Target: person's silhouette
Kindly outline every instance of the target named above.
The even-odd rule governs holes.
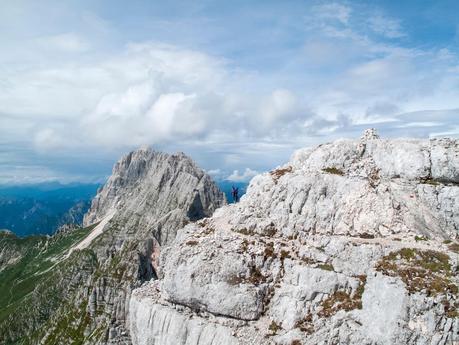
[[[232,192],[233,202],[235,203],[239,201],[238,192],[238,187],[232,186]]]

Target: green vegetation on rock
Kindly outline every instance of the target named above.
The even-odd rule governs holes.
[[[428,295],[451,294],[457,297],[458,292],[458,288],[451,279],[452,269],[448,255],[437,251],[429,250],[423,250],[412,248],[402,248],[383,257],[377,264],[376,269],[386,275],[400,277],[405,284],[410,293],[423,292]]]
[[[64,289],[59,285],[65,281],[61,277],[82,253],[74,253],[66,260],[69,249],[87,235],[91,228],[78,229],[68,233],[56,235],[52,237],[42,236],[31,236],[24,238],[19,238],[14,235],[5,233],[0,233],[0,252],[3,253],[1,260],[2,266],[0,273],[0,333],[4,335],[0,343],[19,343],[28,339],[20,337],[29,331],[33,332],[36,323],[47,320],[51,313],[59,306]],[[12,255],[12,261],[4,257]]]
[[[325,172],[331,174],[342,176],[344,176],[344,172],[341,170],[335,167],[328,167],[330,168],[326,168],[322,169],[324,173]]]

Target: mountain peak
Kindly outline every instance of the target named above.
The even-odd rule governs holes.
[[[0,242],[0,273],[9,270],[17,271],[25,279],[17,279],[16,275],[7,274],[0,285],[7,286],[11,284],[6,291],[14,291],[16,298],[13,308],[8,299],[3,299],[1,306],[10,308],[10,312],[0,324],[0,333],[7,343],[16,343],[22,338],[33,344],[50,342],[64,344],[75,342],[89,344],[131,344],[126,327],[127,308],[132,289],[157,276],[159,255],[164,248],[171,244],[179,230],[189,223],[211,215],[216,209],[225,204],[225,197],[210,177],[183,153],[169,154],[155,151],[149,148],[142,148],[126,154],[114,165],[113,172],[104,186],[100,188],[84,219],[86,227],[62,232],[50,238],[32,238],[20,239],[4,234]],[[27,289],[15,288],[28,278]]]
[[[214,210],[224,204],[225,200],[223,194],[209,176],[195,164],[193,160],[183,153],[169,154],[156,151],[150,148],[142,148],[124,155],[114,166],[113,172],[107,182],[94,198],[90,209],[83,220],[86,226],[99,222],[109,214],[116,218],[129,222],[137,221],[147,229],[154,231],[159,216],[163,217],[162,210],[169,210],[178,213],[188,213],[184,216],[190,220],[211,215]],[[176,228],[173,234],[161,234],[162,241],[166,241],[175,237]]]

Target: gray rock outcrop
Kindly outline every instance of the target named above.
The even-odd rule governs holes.
[[[174,240],[177,231],[188,223],[211,215],[218,208],[226,203],[224,195],[208,175],[183,153],[171,155],[142,148],[125,156],[115,164],[112,175],[93,200],[91,207],[84,219],[85,225],[107,222],[98,238],[92,239],[90,246],[102,264],[108,276],[115,275],[117,279],[112,282],[103,276],[95,281],[92,288],[89,305],[93,315],[102,308],[112,315],[108,341],[111,344],[127,342],[128,334],[124,324],[127,317],[129,299],[132,288],[144,281],[157,276],[159,254],[162,249]]]
[[[130,153],[115,164],[112,175],[103,188],[99,190],[84,220],[87,229],[77,229],[57,234],[69,248],[66,253],[55,257],[43,273],[49,274],[48,280],[37,288],[33,298],[18,307],[28,315],[25,320],[15,320],[14,315],[8,316],[8,324],[2,324],[2,329],[8,329],[8,334],[0,336],[0,343],[16,343],[21,340],[25,344],[132,344],[126,324],[131,291],[145,281],[156,277],[159,265],[158,261],[161,250],[174,241],[177,230],[187,224],[212,215],[213,211],[226,203],[224,195],[208,175],[189,158],[182,153],[172,155],[147,149],[141,149]],[[9,255],[13,249],[2,246],[2,254]],[[41,300],[42,295],[51,302]],[[212,332],[208,327],[202,332]]]
[[[175,241],[162,251],[158,268],[159,280],[153,281],[134,291],[130,304],[129,326],[134,344],[171,344],[167,334],[177,334],[177,344],[188,344],[182,330],[175,330],[175,325],[183,323],[186,330],[192,319],[197,325],[195,331],[203,335],[193,339],[193,344],[283,344],[288,345],[311,344],[446,344],[459,336],[458,251],[459,226],[458,141],[449,139],[415,140],[387,140],[380,137],[371,129],[360,140],[343,140],[297,151],[289,163],[270,172],[256,176],[239,203],[220,208],[210,217],[188,225],[178,232]]]
[[[146,148],[142,148],[126,155],[114,165],[112,174],[105,185],[98,192],[91,205],[90,209],[83,219],[86,226],[99,222],[109,214],[114,212],[113,221],[119,220],[126,228],[151,232],[160,244],[167,244],[175,238],[176,231],[190,221],[194,221],[209,216],[219,207],[225,203],[224,195],[208,175],[183,153],[171,155]]]

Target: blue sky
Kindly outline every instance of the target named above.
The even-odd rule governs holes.
[[[21,1],[2,2],[0,13],[0,183],[25,183],[56,180],[64,182],[103,180],[110,172],[113,162],[122,154],[143,145],[171,152],[183,150],[217,178],[248,179],[258,171],[268,170],[286,161],[295,149],[343,137],[358,137],[364,128],[375,126],[384,137],[407,136],[418,137],[459,136],[459,3],[452,1],[172,1],[164,2],[134,1]]]

